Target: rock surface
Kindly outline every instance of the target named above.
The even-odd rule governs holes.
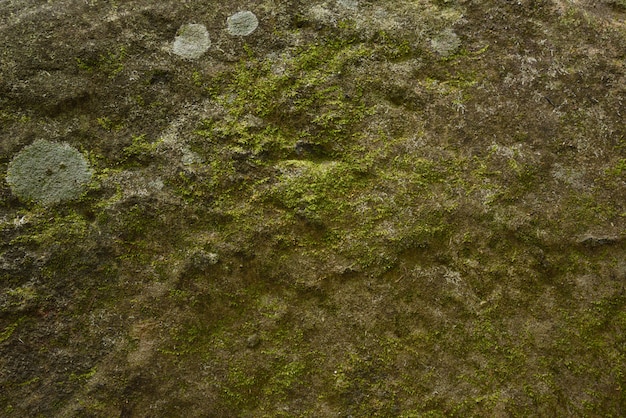
[[[357,417],[474,416],[620,416],[626,408],[624,347],[626,343],[626,240],[626,124],[626,38],[624,1],[311,0],[239,2],[151,0],[0,0],[0,324],[0,417],[113,417],[240,416]],[[27,171],[17,170],[24,153],[41,147],[66,154],[74,163],[45,158]],[[25,193],[18,184],[30,175],[42,185]],[[48,194],[61,185],[71,191],[67,200]],[[77,167],[82,175],[45,181]]]

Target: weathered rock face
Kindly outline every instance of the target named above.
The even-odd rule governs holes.
[[[623,1],[312,0],[306,1],[0,0],[0,271],[0,416],[217,416],[509,416],[619,415],[626,407],[623,391],[625,330],[626,174],[625,137],[626,69]]]

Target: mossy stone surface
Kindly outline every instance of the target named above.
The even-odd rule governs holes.
[[[626,76],[624,14],[617,1],[314,0],[297,2],[11,0],[0,4],[0,187],[0,417],[314,417],[430,417],[623,416],[626,409],[626,128],[623,109]],[[77,159],[74,167],[76,201],[41,194],[58,186],[61,154]],[[234,13],[247,8],[258,15],[259,26],[237,26]],[[18,200],[18,185],[31,184]]]

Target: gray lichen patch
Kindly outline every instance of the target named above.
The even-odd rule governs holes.
[[[446,57],[451,55],[457,51],[461,44],[461,42],[457,34],[451,29],[447,29],[441,32],[430,41],[431,47],[436,53],[443,57]]]
[[[259,23],[257,18],[255,14],[250,11],[241,11],[227,18],[227,29],[229,33],[234,36],[248,36],[257,29]]]
[[[37,202],[46,205],[74,199],[80,196],[91,179],[92,171],[87,161],[79,151],[65,143],[60,144],[42,140],[38,140],[22,149],[9,164],[6,179],[14,194],[24,200]]]
[[[350,10],[357,10],[359,6],[358,1],[356,0],[337,0],[337,4],[341,7]]]
[[[211,43],[208,32],[205,26],[201,24],[185,24],[180,27],[173,43],[172,52],[181,57],[187,59],[196,59],[203,55],[210,47]]]

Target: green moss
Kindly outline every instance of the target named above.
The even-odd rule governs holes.
[[[24,124],[30,121],[30,117],[17,111],[13,109],[9,110],[4,109],[0,109],[0,122],[9,124],[10,123],[19,123]]]
[[[123,149],[124,161],[125,165],[145,165],[155,160],[155,152],[162,140],[152,141],[148,140],[146,134],[142,134],[140,135],[133,135],[131,144]]]
[[[224,133],[223,137],[237,136],[243,134],[250,142],[252,135],[245,126],[244,119],[248,115],[254,115],[272,123],[272,129],[287,133],[296,138],[295,132],[307,125],[313,126],[320,141],[328,142],[351,133],[357,123],[361,121],[368,113],[368,109],[360,100],[358,95],[347,99],[348,95],[338,82],[337,75],[352,62],[370,55],[371,51],[360,45],[339,42],[328,44],[309,46],[294,51],[292,56],[279,58],[285,62],[277,63],[269,59],[262,60],[250,59],[240,63],[236,71],[232,74],[218,98],[221,104],[228,110],[230,118],[225,121],[211,121],[211,130]],[[279,72],[274,68],[278,64],[285,68]]]
[[[70,245],[78,241],[85,239],[89,230],[89,225],[87,220],[82,216],[76,212],[72,211],[66,212],[59,212],[49,219],[45,217],[51,213],[42,212],[35,218],[29,234],[20,236],[15,239],[13,243],[30,243],[45,247],[55,244],[62,245]]]
[[[5,302],[3,308],[9,310],[21,311],[35,304],[38,300],[40,296],[36,288],[31,284],[28,284],[7,290]]]
[[[290,391],[297,383],[301,381],[303,375],[306,370],[306,365],[302,362],[298,361],[294,361],[286,364],[279,368],[280,369],[270,377],[263,391],[264,391],[265,395],[272,397],[272,398],[285,400]]]
[[[626,174],[626,159],[619,159],[612,167],[605,169],[605,174],[612,177],[620,178],[625,176]]]
[[[626,10],[626,0],[604,0],[604,2],[615,8],[624,11],[622,10]]]
[[[297,214],[312,222],[318,222],[325,218],[331,219],[344,212],[348,203],[344,198],[359,185],[357,178],[358,174],[350,166],[339,163],[318,163],[296,160],[286,162],[280,166],[284,174],[282,178],[270,194],[277,202],[292,210]]]
[[[41,381],[41,377],[35,377],[19,384],[20,387],[25,387],[36,383]]]
[[[0,343],[2,343],[6,341],[13,335],[14,331],[18,328],[20,321],[18,321],[5,327],[0,334]]]
[[[76,58],[76,62],[80,70],[90,73],[99,73],[111,79],[115,78],[124,68],[124,62],[126,61],[128,54],[127,48],[125,46],[121,46],[116,50],[112,50],[100,55],[97,59],[86,59]]]
[[[117,132],[121,130],[124,126],[122,122],[116,122],[105,116],[106,117],[101,117],[97,118],[97,123],[100,128],[106,131],[111,132]]]
[[[256,376],[248,370],[245,370],[238,367],[232,367],[228,373],[228,383],[224,391],[228,403],[241,410],[254,401],[248,396],[252,391],[257,389],[258,385]]]
[[[95,375],[97,371],[97,366],[95,366],[86,372],[77,374],[75,373],[71,373],[69,377],[70,381],[85,381],[89,379]]]

